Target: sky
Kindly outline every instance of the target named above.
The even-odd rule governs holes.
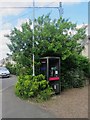
[[[21,24],[24,22],[28,21],[28,19],[33,19],[33,9],[29,7],[32,7],[32,0],[13,0],[13,3],[11,0],[7,0],[7,3],[6,0],[0,0],[0,52],[0,60],[7,57],[6,53],[10,53],[9,48],[7,46],[8,43],[10,43],[10,40],[5,37],[4,38],[5,34],[10,34],[10,31],[15,27],[20,28]],[[63,14],[61,14],[65,19],[69,19],[71,22],[76,23],[77,23],[78,26],[82,26],[84,24],[88,24],[88,0],[77,0],[73,1],[69,0],[61,0],[63,1],[55,0],[49,0],[49,3],[48,0],[33,0],[35,1],[35,5],[36,7],[40,7],[41,6],[43,8],[35,8],[35,18],[38,18],[40,16],[45,15],[49,13],[50,13],[51,20],[52,19],[58,19],[60,15],[59,14],[59,10],[56,8],[45,8],[48,7],[57,7],[59,6],[59,2],[62,2]]]

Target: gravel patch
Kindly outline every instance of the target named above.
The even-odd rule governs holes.
[[[51,112],[58,118],[88,118],[88,86],[86,86],[82,88],[75,88],[69,89],[65,91],[62,92],[61,95],[59,95],[52,97],[52,99],[46,102],[40,103],[36,103],[38,104],[44,109],[45,109]]]

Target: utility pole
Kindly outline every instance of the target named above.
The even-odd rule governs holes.
[[[35,39],[34,34],[34,25],[35,13],[35,8],[57,8],[59,11],[59,17],[61,17],[63,13],[62,2],[59,2],[59,7],[35,7],[35,1],[33,0],[33,50],[34,48],[34,40],[35,42],[34,37]],[[35,76],[35,59],[34,50],[33,53],[33,76]]]
[[[59,2],[59,8],[58,6],[59,13],[59,17],[61,17],[63,13],[62,2]]]
[[[34,49],[34,25],[35,13],[35,4],[34,0],[33,1],[33,51]],[[35,62],[34,57],[34,50],[33,52],[33,76],[35,76],[35,69],[34,60]]]

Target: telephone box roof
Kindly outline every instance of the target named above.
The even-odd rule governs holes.
[[[60,59],[60,57],[48,56],[47,57],[43,57],[39,59],[50,59],[51,58],[56,59]]]

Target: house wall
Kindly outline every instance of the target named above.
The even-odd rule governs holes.
[[[89,40],[88,49],[88,56],[90,59],[90,42]]]
[[[16,64],[16,62],[12,60],[12,57],[8,57],[3,59],[0,61],[0,66],[4,66],[9,62],[12,64]]]
[[[88,57],[88,43],[87,45],[86,43],[85,48],[82,52],[82,56],[83,55],[87,57]]]

